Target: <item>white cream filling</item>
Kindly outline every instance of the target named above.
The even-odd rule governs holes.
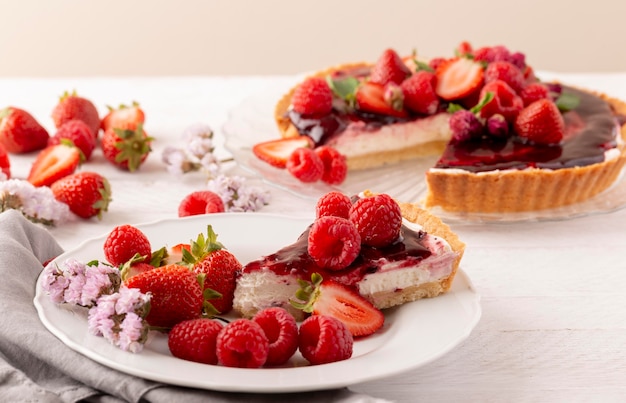
[[[377,130],[368,130],[364,122],[353,122],[338,136],[330,140],[327,144],[334,147],[340,152],[348,157],[354,157],[387,151],[404,149],[431,142],[449,140],[451,134],[449,126],[449,113],[441,113],[430,117],[402,123],[397,123],[383,126]]]
[[[410,267],[403,266],[407,262],[390,262],[385,260],[379,269],[376,273],[367,274],[358,285],[359,291],[362,295],[370,295],[381,292],[387,292],[397,290],[401,290],[410,286],[417,286],[428,283],[439,281],[449,276],[452,271],[454,260],[456,256],[448,242],[443,238],[427,233],[424,238],[424,245],[431,251],[431,255],[427,258],[420,261],[414,266]],[[414,231],[418,231],[422,229],[421,225],[403,219],[403,224]]]

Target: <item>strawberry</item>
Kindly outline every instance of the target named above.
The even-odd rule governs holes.
[[[483,83],[483,68],[481,64],[471,59],[462,57],[457,57],[448,60],[440,64],[435,73],[437,79],[436,92],[438,96],[448,101],[460,99],[469,95],[480,87]]]
[[[35,186],[50,186],[56,181],[75,172],[80,163],[81,154],[78,148],[63,143],[61,144],[49,146],[39,152],[32,165],[27,180]]]
[[[109,128],[104,134],[101,143],[102,150],[104,155],[107,160],[119,168],[133,172],[137,170],[146,159],[151,150],[151,143],[153,139],[146,134],[142,124],[138,124],[136,130],[126,129]]]
[[[362,111],[403,118],[408,116],[407,111],[395,104],[396,108],[393,107],[391,103],[386,100],[390,98],[386,93],[386,87],[380,84],[369,82],[363,82],[358,88],[356,94],[356,104],[358,109]]]
[[[296,294],[297,300],[291,300],[292,306],[305,312],[320,315],[331,316],[343,322],[354,337],[370,335],[382,327],[384,323],[384,314],[370,302],[354,290],[344,285],[331,280],[325,280],[317,273],[312,273],[311,282],[299,280],[301,287]]]
[[[304,115],[324,116],[330,113],[332,108],[333,97],[331,89],[325,79],[318,77],[312,77],[307,79],[296,88],[291,99],[291,103],[294,111]]]
[[[137,288],[143,293],[151,293],[150,310],[146,319],[151,326],[170,328],[183,321],[201,317],[203,306],[203,293],[201,283],[196,274],[190,271],[187,267],[175,264],[171,264],[149,270],[127,279],[125,283],[128,288]]]
[[[92,153],[96,146],[96,141],[92,134],[91,130],[82,120],[71,120],[64,123],[58,128],[56,133],[48,139],[48,145],[53,145],[61,143],[61,140],[65,139],[70,141],[83,153],[83,160],[88,161],[91,157]]]
[[[486,119],[496,114],[500,114],[509,122],[513,122],[518,113],[523,107],[523,101],[510,86],[501,80],[495,80],[484,85],[481,91],[480,99],[484,99],[490,92],[494,97],[482,107],[479,112],[481,117]]]
[[[393,49],[386,49],[378,59],[371,71],[369,81],[384,86],[390,83],[399,84],[411,74],[411,72],[402,59]]]
[[[439,104],[439,99],[435,91],[436,83],[436,78],[435,74],[424,70],[420,70],[404,81],[401,85],[404,97],[404,105],[407,109],[420,114],[431,115],[438,111]]]
[[[168,347],[173,356],[185,360],[207,364],[216,365],[218,361],[216,353],[216,344],[217,336],[223,328],[222,322],[206,318],[200,318],[180,322],[174,326],[168,334]]]
[[[196,191],[189,194],[179,203],[178,212],[178,216],[181,217],[204,214],[223,212],[226,210],[222,199],[216,193],[206,190],[204,191]]]
[[[272,140],[267,141],[255,144],[252,149],[254,155],[261,160],[277,168],[285,168],[288,159],[295,149],[300,148],[314,148],[314,141],[308,136],[302,135],[303,136],[290,137]]]
[[[38,123],[34,117],[27,112],[21,109],[13,107],[6,107],[0,111],[0,142],[9,153],[26,153],[42,149],[47,145],[49,135],[45,128]]]
[[[109,233],[103,245],[104,256],[108,262],[114,266],[120,266],[132,259],[138,254],[143,257],[143,261],[149,262],[151,258],[151,245],[146,235],[139,228],[127,224],[114,227]]]
[[[100,220],[102,217],[102,213],[107,211],[109,202],[111,201],[111,192],[108,180],[96,172],[81,172],[68,175],[56,181],[50,186],[54,196],[57,200],[67,204],[72,212],[82,218],[90,218],[96,215]]]
[[[331,316],[319,315],[313,315],[304,320],[300,326],[298,338],[298,347],[303,357],[313,365],[317,365],[345,360],[351,357],[353,353],[354,338],[344,323],[337,319]]]
[[[5,179],[9,179],[11,177],[10,166],[10,160],[8,155],[4,146],[0,142],[0,173],[4,174],[4,178],[0,175],[0,180]]]
[[[145,121],[145,113],[137,102],[134,102],[130,105],[122,104],[115,108],[107,106],[108,111],[102,120],[100,126],[103,131],[104,132],[111,128],[135,130],[139,124],[143,124]]]
[[[183,262],[189,266],[195,274],[205,274],[204,285],[204,289],[210,289],[219,293],[221,297],[207,299],[219,313],[228,313],[232,308],[237,275],[242,270],[242,265],[233,254],[226,250],[222,244],[217,241],[217,235],[213,230],[210,224],[207,228],[207,237],[200,233],[196,240],[191,242],[190,250],[183,248],[182,251]]]
[[[521,110],[516,119],[514,125],[517,135],[534,143],[547,145],[552,144],[558,144],[563,138],[565,131],[564,119],[555,103],[547,99],[540,99]]]
[[[67,121],[76,119],[81,120],[87,124],[90,129],[94,139],[98,137],[98,133],[100,128],[100,118],[96,107],[89,99],[78,96],[74,90],[73,92],[65,92],[59,99],[59,101],[52,111],[52,118],[56,128],[58,128]]]

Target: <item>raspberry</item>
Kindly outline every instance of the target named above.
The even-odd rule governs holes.
[[[345,325],[339,320],[329,316],[321,315],[312,315],[303,321],[300,327],[299,334],[299,349],[303,357],[312,364],[315,365],[345,360],[352,356],[354,340],[352,335]]]
[[[509,133],[509,124],[502,115],[498,114],[494,114],[488,118],[486,124],[487,130],[489,134],[495,137],[507,137]]]
[[[109,234],[106,239],[103,247],[106,260],[114,266],[119,266],[130,260],[136,253],[146,257],[144,261],[149,263],[151,256],[151,246],[149,241],[145,234],[137,228],[127,224],[115,227]]]
[[[515,66],[523,72],[526,67],[525,54],[520,52],[515,52],[511,54],[509,58],[509,62],[513,64]]]
[[[486,119],[495,114],[501,114],[509,122],[513,122],[523,107],[523,101],[508,84],[501,80],[496,80],[484,85],[482,89],[480,98],[483,99],[488,92],[493,93],[493,99],[482,107],[479,114]]]
[[[331,191],[319,198],[316,205],[316,219],[325,216],[335,216],[347,219],[349,218],[349,211],[352,205],[350,198],[346,195],[337,191]]]
[[[439,99],[435,91],[436,83],[436,77],[434,73],[428,72],[423,70],[417,72],[401,83],[401,87],[404,95],[404,106],[408,109],[416,113],[428,115],[434,114],[438,110],[439,104]]]
[[[485,70],[484,77],[486,84],[497,80],[501,80],[508,84],[518,95],[525,85],[525,79],[523,73],[514,65],[506,61],[496,61],[489,64]]]
[[[340,270],[349,266],[360,253],[361,238],[355,225],[349,220],[344,218],[331,216],[325,216],[317,219],[313,224],[310,229],[308,237],[308,253],[319,266],[325,268],[332,270]]]
[[[472,138],[479,137],[483,131],[483,126],[475,114],[467,110],[459,110],[452,114],[450,118],[449,123],[452,134],[452,139],[457,143],[469,140]]]
[[[272,307],[260,311],[254,316],[252,320],[261,326],[269,342],[269,353],[265,365],[281,365],[288,361],[296,351],[298,346],[298,329],[297,324],[294,318],[288,311],[283,308],[277,307]]]
[[[269,350],[269,343],[261,326],[252,320],[240,318],[233,321],[226,325],[219,333],[217,337],[216,346],[218,361],[221,364],[228,367],[249,368],[259,368],[266,362]]]
[[[337,185],[342,183],[346,179],[348,168],[345,156],[335,149],[328,146],[321,146],[315,149],[315,153],[319,156],[323,163],[324,167],[323,173],[321,179],[322,181],[331,185]]]
[[[180,202],[178,209],[178,216],[181,217],[212,213],[225,212],[225,207],[223,201],[216,193],[209,191],[197,191],[189,194]]]
[[[350,210],[350,219],[355,225],[360,235],[363,244],[375,247],[380,247],[389,245],[398,238],[402,224],[402,218],[400,208],[396,201],[386,194],[377,195],[360,199],[353,204]]]
[[[428,66],[434,71],[436,71],[438,67],[446,61],[446,59],[441,57],[437,57],[439,58],[434,58],[429,61]]]
[[[547,86],[541,83],[531,83],[524,88],[519,94],[522,99],[525,107],[536,101],[540,99],[546,99],[550,97],[550,94]]]
[[[295,177],[301,181],[307,183],[316,181],[322,178],[324,171],[324,164],[320,157],[315,152],[315,151],[309,148],[298,148],[292,152],[287,161],[286,166],[287,170]]]
[[[297,87],[293,94],[291,101],[293,110],[303,115],[326,115],[330,113],[332,109],[332,92],[327,82],[323,79],[319,77],[313,77],[307,79]]]
[[[193,319],[180,322],[173,327],[168,335],[168,347],[173,356],[186,360],[191,361],[215,365],[217,364],[216,343],[218,333],[222,330],[223,326],[219,321],[202,318],[200,319]]]

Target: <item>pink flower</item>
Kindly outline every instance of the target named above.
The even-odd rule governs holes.
[[[124,350],[135,353],[141,351],[146,341],[149,330],[149,326],[144,318],[148,311],[150,295],[141,293],[138,289],[121,287],[117,293],[101,295],[89,311],[88,318],[88,328],[90,333],[94,335],[101,335],[112,344]]]

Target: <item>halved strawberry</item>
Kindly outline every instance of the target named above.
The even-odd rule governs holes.
[[[27,179],[31,183],[36,186],[49,186],[57,180],[73,173],[80,163],[80,159],[81,155],[79,149],[73,146],[62,143],[56,145],[48,146],[39,153],[34,161]]]
[[[321,275],[314,273],[311,277],[311,282],[300,280],[301,289],[296,294],[296,298],[302,302],[292,300],[291,304],[295,307],[309,313],[334,317],[344,323],[354,337],[370,335],[382,327],[384,323],[384,314],[370,302],[351,288],[331,280],[323,280]]]
[[[457,57],[448,60],[439,65],[436,71],[437,82],[436,93],[442,98],[449,101],[463,98],[469,95],[483,84],[483,78],[484,74],[483,67],[480,63],[468,58],[462,57]]]
[[[315,144],[309,136],[303,135],[299,136],[271,140],[255,144],[252,149],[253,154],[258,158],[267,163],[278,168],[285,168],[287,161],[292,153],[298,148],[314,148]]]
[[[391,103],[387,101],[385,95],[386,87],[382,85],[370,82],[363,82],[358,88],[356,94],[356,104],[358,109],[363,111],[397,117],[407,117],[408,115],[407,111],[402,108],[394,108]],[[402,90],[398,86],[400,96]]]

